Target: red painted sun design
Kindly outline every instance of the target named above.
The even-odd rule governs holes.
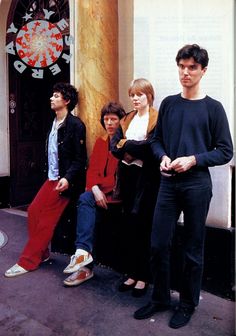
[[[43,20],[34,20],[24,25],[20,30],[17,35],[16,40],[16,50],[21,60],[29,66],[36,68],[43,68],[49,66],[57,61],[61,54],[63,50],[63,38],[61,33],[57,26],[47,21]]]

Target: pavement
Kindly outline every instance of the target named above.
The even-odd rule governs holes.
[[[145,297],[135,298],[128,293],[119,293],[116,288],[123,279],[123,275],[109,268],[99,265],[94,268],[95,276],[91,279],[77,287],[63,287],[63,281],[65,276],[62,272],[69,261],[69,256],[58,254],[51,254],[51,260],[41,266],[38,270],[11,279],[3,277],[4,272],[15,263],[27,239],[27,220],[25,212],[5,209],[0,209],[0,227],[1,237],[7,238],[0,248],[1,271],[0,280],[0,336],[143,336],[176,336],[180,335],[197,336],[235,336],[235,302],[202,291],[200,303],[188,325],[180,329],[175,330],[168,327],[168,322],[172,314],[171,310],[156,314],[151,318],[144,320],[134,320],[133,315],[134,311],[149,302],[151,291],[151,285]],[[172,292],[173,304],[178,300],[178,293]]]

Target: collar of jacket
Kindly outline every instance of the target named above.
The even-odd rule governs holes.
[[[65,127],[68,119],[70,119],[72,115],[71,116],[71,112],[68,112],[61,125],[59,128],[60,130],[61,127]]]
[[[157,122],[158,115],[158,111],[156,110],[152,107],[150,107],[149,110],[149,120],[147,130],[147,135],[153,130]],[[120,124],[122,128],[123,134],[125,134],[127,130],[130,123],[134,117],[138,112],[135,110],[134,110],[130,112],[121,120]]]
[[[105,134],[100,137],[105,141],[109,141],[108,137],[109,139],[108,134]]]
[[[110,137],[107,135],[109,134],[105,134],[101,136],[101,139],[105,142],[106,142],[108,149],[109,152],[110,150]]]

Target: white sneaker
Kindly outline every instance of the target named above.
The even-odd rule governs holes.
[[[71,257],[70,264],[64,269],[63,273],[69,274],[67,273],[73,273],[77,271],[82,267],[86,265],[87,265],[93,261],[93,259],[90,253],[86,253],[88,254],[84,254],[72,255]]]
[[[28,271],[19,265],[17,264],[16,264],[13,266],[4,273],[5,277],[14,277],[27,273]]]
[[[76,286],[82,283],[83,282],[88,280],[94,276],[93,271],[88,268],[84,267],[82,267],[82,268],[72,274],[63,281],[63,283],[67,286]]]

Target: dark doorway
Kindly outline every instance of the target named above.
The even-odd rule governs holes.
[[[50,108],[49,98],[52,96],[52,88],[55,83],[61,81],[66,82],[70,82],[70,65],[62,57],[55,60],[61,71],[55,75],[50,71],[48,66],[43,68],[43,78],[34,78],[32,75],[32,68],[28,65],[22,73],[16,70],[14,64],[16,60],[23,61],[16,52],[15,55],[9,53],[9,117],[10,139],[10,205],[15,206],[27,204],[31,202],[45,178],[44,168],[45,160],[45,139],[54,115]],[[8,27],[13,23],[18,31],[27,23],[33,20],[43,20],[45,17],[44,9],[54,12],[49,19],[50,23],[57,24],[61,19],[65,19],[68,24],[69,20],[69,6],[68,1],[56,1],[58,0],[44,1],[20,0],[12,2],[8,18]],[[7,44],[12,41],[15,43],[17,33],[11,33],[7,35]],[[69,54],[69,47],[64,44],[62,53]],[[63,40],[65,35],[69,35],[69,28],[62,32]],[[26,14],[30,14],[31,18],[27,20],[23,18]]]

